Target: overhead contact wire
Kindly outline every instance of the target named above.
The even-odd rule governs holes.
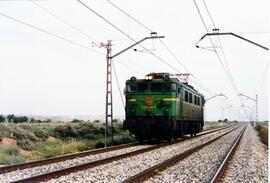
[[[239,94],[239,92],[232,78],[231,79],[231,75],[224,65],[218,53],[217,54],[217,50],[216,50],[212,39],[209,36],[209,39],[213,47],[217,57],[220,63],[228,78],[237,94]],[[199,8],[196,2],[196,0],[193,0],[193,1],[198,12],[201,20],[205,28],[207,33],[209,32],[205,22],[203,18]]]
[[[46,8],[37,3],[33,0],[30,0],[30,2],[31,2],[38,7],[49,14],[57,19],[63,23],[67,26],[79,33],[85,37],[93,41],[97,41],[91,36],[90,36],[87,34],[83,32],[79,29],[70,23],[58,16],[54,13]]]
[[[139,24],[146,29],[151,32],[153,32],[151,29],[136,19],[132,16],[127,13],[115,4],[108,0],[106,1],[111,4],[113,6],[119,10],[127,16]]]
[[[103,55],[105,54],[102,53],[97,51],[86,46],[76,42],[63,37],[58,35],[54,33],[52,33],[43,29],[42,29],[30,24],[15,18],[14,18],[2,13],[0,13],[0,15],[4,17],[14,21],[16,22],[32,28],[39,31],[49,35],[65,41],[72,44],[80,47],[86,49],[90,50],[98,54]]]
[[[116,81],[120,96],[121,100],[124,110],[125,110],[125,105],[123,97],[121,91],[119,82],[116,71],[113,60],[111,63],[112,63],[112,66]]]

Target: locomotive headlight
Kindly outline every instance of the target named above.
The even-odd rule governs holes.
[[[153,76],[145,76],[145,79],[148,80],[152,80],[153,78]]]

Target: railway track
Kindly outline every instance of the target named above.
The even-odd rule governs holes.
[[[112,151],[126,148],[131,147],[138,145],[138,143],[128,143],[130,144],[125,144],[117,146],[115,146],[104,148],[92,150],[79,153],[70,154],[62,156],[45,159],[34,161],[27,162],[18,164],[0,167],[0,174],[6,173],[17,170],[22,169],[30,168],[38,166],[50,164],[68,160],[86,156],[98,154]]]
[[[124,183],[135,183],[142,182],[157,174],[163,170],[182,160],[193,153],[214,142],[231,132],[232,130],[229,131],[211,140],[192,148],[169,159],[165,161],[147,169],[142,172],[131,177],[121,182]],[[235,149],[239,143],[243,133],[245,129],[243,129],[237,139],[232,148],[222,163],[220,168],[218,170],[214,177],[212,178],[211,183],[218,183],[221,178],[228,162],[231,157],[235,151]]]
[[[26,178],[24,179],[12,181],[15,182],[38,182],[47,180],[65,175],[70,173],[87,169],[91,168],[114,161],[133,156],[143,153],[147,152],[164,147],[184,141],[202,136],[216,132],[220,130],[223,130],[230,127],[224,127],[220,129],[208,130],[201,133],[196,137],[181,139],[172,143],[164,143],[159,145],[147,147],[122,154],[90,162],[61,169]],[[67,160],[72,159],[79,157],[83,157],[96,154],[107,152],[115,151],[120,149],[131,148],[136,146],[138,144],[134,143],[136,144],[129,144],[123,145],[107,148],[81,153],[54,158],[48,159],[48,161],[44,160],[34,162],[30,162],[25,164],[16,165],[4,167],[1,168],[1,172],[8,172],[16,170],[20,169],[19,170],[31,167],[37,167],[41,165],[47,165],[51,163],[54,163]]]
[[[87,151],[82,152],[78,153],[71,154],[50,158],[34,161],[27,162],[13,165],[11,165],[0,167],[0,174],[7,173],[12,171],[30,168],[45,165],[60,162],[77,158],[84,157],[91,155],[94,155],[102,153],[109,152],[126,148],[137,146],[140,143],[136,142],[134,143],[123,144],[121,145],[115,146]],[[229,128],[231,126],[221,127],[223,128],[212,129],[206,130],[200,133],[201,134],[207,133],[214,132],[218,130]]]
[[[246,127],[241,132],[230,149],[224,159],[220,165],[220,166],[217,170],[215,174],[212,178],[210,182],[211,183],[217,183],[221,181],[227,167],[229,163],[229,162],[232,158],[235,153],[237,148],[240,143],[240,141],[245,131]]]
[[[230,158],[229,162],[224,160],[225,170],[220,172],[219,178],[219,182],[227,183],[250,182],[268,182],[269,177],[268,170],[269,165],[268,164],[268,150],[266,145],[261,142],[261,140],[253,126],[248,125],[239,144],[234,153],[233,152],[235,150],[232,150],[232,157]]]

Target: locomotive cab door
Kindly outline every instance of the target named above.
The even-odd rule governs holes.
[[[178,107],[177,117],[180,121],[182,119],[183,115],[183,110],[182,109],[183,105],[182,100],[182,96],[183,90],[181,86],[178,86],[177,89],[177,99],[181,102],[177,103]]]

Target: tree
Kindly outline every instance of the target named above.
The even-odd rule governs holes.
[[[13,122],[14,116],[15,118],[14,114],[9,115],[7,116],[8,122]]]
[[[226,118],[225,117],[224,122],[228,122],[228,119]]]
[[[23,117],[14,117],[13,120],[14,123],[24,123],[28,121],[28,118],[25,116],[21,116]]]
[[[0,123],[5,122],[5,117],[2,115],[0,115]]]
[[[78,119],[74,119],[70,122],[75,123],[77,123],[83,121]]]

